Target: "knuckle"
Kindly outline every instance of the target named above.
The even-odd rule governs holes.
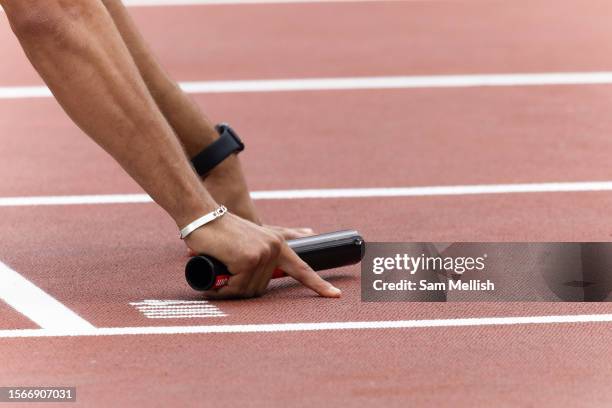
[[[245,264],[245,267],[251,271],[253,267],[257,266],[259,263],[261,259],[261,252],[251,251],[250,252],[246,252],[243,256],[243,260]]]
[[[266,246],[262,248],[260,252],[260,261],[265,261],[269,260],[272,254],[272,249],[268,246]]]
[[[279,241],[279,242],[283,242],[284,241],[284,237],[282,232],[278,230],[272,230],[271,233],[275,239]],[[284,228],[283,231],[287,231],[288,230]]]
[[[271,253],[275,256],[277,256],[280,252],[282,248],[283,242],[283,240],[277,236],[271,240],[269,247],[270,246]]]
[[[234,282],[233,287],[234,290],[240,293],[244,293],[247,290],[249,283],[252,279],[252,274],[250,271],[247,275],[246,273],[241,275],[241,279]]]
[[[249,289],[249,280],[247,280],[245,279],[240,282],[238,286],[238,291],[239,289],[240,293],[245,294]]]

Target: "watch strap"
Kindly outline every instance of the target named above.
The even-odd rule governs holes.
[[[244,150],[244,145],[241,140],[232,128],[228,124],[220,124],[215,127],[220,137],[191,159],[192,164],[196,171],[200,176],[204,176],[229,156],[234,153]]]

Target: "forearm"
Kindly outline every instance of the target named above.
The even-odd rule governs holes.
[[[102,0],[104,4],[110,13],[138,68],[151,93],[160,109],[176,133],[190,158],[193,157],[218,137],[213,125],[200,110],[197,104],[182,91],[174,80],[170,78],[153,54],[131,18],[125,7],[120,0]]]
[[[24,14],[8,7],[6,11],[12,26],[29,58],[65,110],[78,126],[117,160],[120,164],[180,226],[213,208],[215,204],[189,165],[182,147],[150,94],[108,13],[96,0],[78,2],[78,9],[73,6],[68,10],[54,2],[45,21],[35,20],[40,17],[23,18]]]
[[[109,11],[141,74],[157,104],[182,143],[189,157],[193,157],[201,151],[218,137],[213,125],[201,111],[197,104],[186,93],[182,91],[173,79],[169,77],[156,58],[137,28],[125,7],[120,0],[101,0]],[[208,190],[219,202],[227,205],[229,209],[244,218],[260,224],[256,210],[250,198],[246,180],[238,156],[232,155],[215,168],[206,178],[205,185]]]

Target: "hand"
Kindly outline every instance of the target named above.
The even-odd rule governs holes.
[[[314,231],[310,228],[293,228],[278,226],[266,225],[262,226],[273,231],[279,234],[284,240],[288,240],[306,237],[314,235]]]
[[[275,233],[281,236],[284,240],[288,240],[300,238],[314,235],[313,229],[307,228],[287,228],[283,227],[275,226],[264,225],[263,228],[270,230],[270,232]],[[188,247],[188,256],[193,257],[199,254]]]
[[[225,264],[233,275],[227,285],[217,290],[205,291],[204,295],[208,298],[218,299],[233,298],[244,298],[260,296],[265,292],[274,270],[279,267],[289,275],[307,287],[324,297],[340,297],[341,291],[323,279],[295,254],[278,233],[254,224],[229,213],[195,231],[184,240],[191,250],[197,253],[204,253],[216,258]]]

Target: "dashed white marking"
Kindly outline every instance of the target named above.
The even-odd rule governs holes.
[[[499,194],[574,192],[585,192],[612,191],[612,181],[587,181],[585,182],[564,182],[542,183],[470,185],[407,187],[316,189],[277,190],[251,192],[251,197],[255,200],[319,199],[344,198],[393,197],[447,196]],[[0,197],[0,207],[68,205],[113,204],[138,203],[149,203],[153,201],[147,194],[116,194],[112,195],[43,196],[19,197]]]
[[[602,72],[567,72],[460,75],[404,76],[358,77],[312,78],[257,80],[201,81],[187,82],[181,82],[180,86],[188,93],[198,94],[203,93],[231,93],[276,92],[385,89],[436,88],[514,86],[573,85],[612,84],[612,72],[604,71]],[[0,99],[46,98],[53,96],[46,86],[9,86],[0,88]]]
[[[289,323],[267,324],[181,326],[101,328],[72,330],[62,329],[53,329],[0,330],[0,338],[68,337],[77,336],[113,336],[136,335],[165,335],[231,333],[257,333],[288,332],[362,330],[461,327],[504,326],[542,324],[575,324],[598,323],[612,323],[612,314],[593,314],[591,315],[564,315],[542,316],[466,318],[454,319],[379,321],[321,322],[313,323]]]
[[[95,329],[95,327],[61,303],[5,264],[0,261],[0,299],[17,311],[35,323],[43,329],[77,331]]]
[[[206,318],[211,317],[223,317],[228,316],[216,306],[206,301],[160,300],[145,300],[140,302],[133,302],[129,304],[133,306],[146,317],[150,319]]]

